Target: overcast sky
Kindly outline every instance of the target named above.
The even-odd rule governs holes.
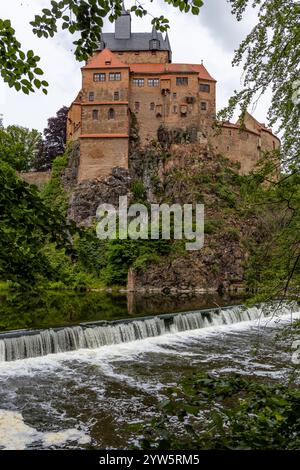
[[[0,12],[0,17],[4,19],[10,19],[24,50],[33,49],[35,53],[41,57],[40,64],[45,73],[44,77],[49,83],[49,92],[47,96],[38,91],[28,96],[10,89],[0,81],[0,111],[4,116],[4,125],[16,124],[41,130],[46,126],[48,118],[54,115],[58,109],[64,105],[69,106],[81,87],[80,63],[76,62],[72,50],[72,36],[65,32],[61,32],[52,39],[39,39],[33,35],[29,23],[40,10],[50,4],[50,0],[10,0],[6,2],[1,1]],[[230,7],[225,0],[204,0],[204,4],[198,17],[188,14],[184,14],[167,5],[161,0],[154,0],[154,3],[144,2],[145,7],[155,15],[163,14],[169,18],[171,27],[169,33],[170,40],[173,53],[173,62],[199,63],[203,61],[210,74],[218,81],[217,90],[217,109],[223,108],[234,89],[239,88],[242,70],[237,68],[232,68],[231,63],[234,51],[254,23],[256,18],[254,10],[249,10],[244,21],[238,23],[230,12]],[[132,16],[132,28],[134,32],[151,30],[151,18],[147,17],[140,19]],[[267,97],[263,97],[255,111],[255,116],[264,123],[269,101]],[[104,26],[104,31],[112,31],[114,26],[109,23]],[[126,5],[133,4],[127,0]]]

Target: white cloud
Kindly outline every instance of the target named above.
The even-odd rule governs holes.
[[[48,118],[54,115],[61,106],[70,104],[80,89],[81,81],[80,64],[75,59],[73,54],[72,37],[65,32],[59,34],[52,39],[39,39],[33,35],[29,23],[42,8],[49,4],[49,0],[11,0],[7,2],[1,2],[0,18],[10,18],[24,49],[33,49],[41,58],[40,64],[45,73],[44,78],[50,83],[48,96],[38,92],[28,96],[10,89],[0,81],[0,114],[4,113],[4,125],[17,124],[42,130],[46,125]],[[202,59],[210,74],[218,81],[217,96],[217,105],[218,109],[224,106],[235,88],[239,87],[242,70],[231,66],[234,49],[250,29],[255,19],[255,13],[248,11],[245,21],[239,24],[231,14],[229,6],[225,0],[204,0],[205,4],[198,17],[183,13],[159,0],[149,4],[149,10],[155,15],[165,14],[170,20],[171,27],[169,35],[173,52],[173,62],[199,63]],[[133,15],[132,22],[133,31],[151,31],[151,18],[138,19]],[[256,109],[255,114],[258,119],[264,122],[269,102],[268,97],[263,97]],[[113,26],[108,21],[104,29],[112,31]]]

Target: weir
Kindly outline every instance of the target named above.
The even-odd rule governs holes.
[[[296,304],[287,306],[282,304],[278,309],[275,305],[262,308],[258,306],[246,308],[241,305],[187,312],[164,314],[151,317],[136,317],[131,319],[110,321],[101,321],[84,323],[74,326],[63,327],[40,330],[19,330],[0,333],[0,362],[11,361],[82,349],[93,349],[108,345],[124,343],[163,335],[169,333],[173,333],[216,326],[233,324],[248,321],[252,321],[270,316],[276,309],[276,314],[283,315],[299,309]]]

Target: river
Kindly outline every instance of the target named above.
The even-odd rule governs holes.
[[[94,347],[92,342],[86,347],[74,350],[24,359],[13,360],[4,354],[0,363],[0,449],[44,449],[127,448],[136,442],[136,429],[134,425],[149,419],[155,414],[158,401],[163,399],[166,387],[176,383],[181,377],[196,371],[208,371],[216,375],[234,372],[256,377],[260,380],[286,382],[292,369],[291,352],[284,341],[275,341],[276,334],[294,318],[300,318],[300,308],[281,307],[279,311],[271,311],[271,315],[265,317],[261,310],[254,308],[241,311],[236,307],[203,314],[200,310],[193,309],[166,319],[159,317],[147,320],[153,325],[163,320],[165,331],[160,323],[160,330],[145,328],[145,318],[134,322],[144,322],[144,326],[132,327],[133,322],[114,323],[110,328],[132,331],[144,331],[144,339],[135,339],[131,336],[121,335],[121,342],[113,335],[105,336],[110,344]],[[84,335],[96,326],[83,325]]]

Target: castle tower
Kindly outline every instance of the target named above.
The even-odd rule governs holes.
[[[114,36],[116,40],[123,40],[130,39],[131,35],[131,16],[129,12],[125,10],[125,7],[123,2],[122,7],[122,12],[120,17],[118,17],[115,23],[115,31]]]
[[[119,167],[128,168],[128,145],[129,123],[128,111],[129,89],[129,66],[123,63],[108,49],[104,49],[101,53],[96,54],[82,69],[82,91],[81,114],[80,155],[80,160],[78,180],[93,179],[109,174],[113,167]]]

